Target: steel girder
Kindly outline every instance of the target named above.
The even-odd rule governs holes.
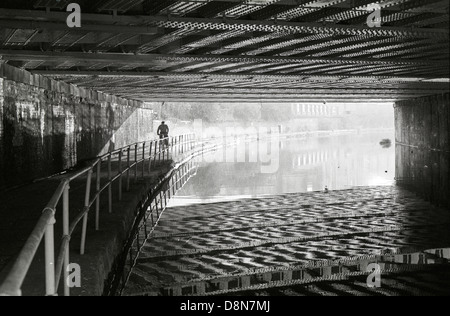
[[[219,0],[198,1],[174,0],[169,1],[113,0],[92,2],[88,12],[83,13],[83,29],[68,30],[65,25],[64,1],[39,0],[34,7],[48,10],[0,9],[0,54],[3,60],[17,66],[83,86],[114,91],[130,97],[145,98],[160,98],[164,93],[170,98],[186,97],[227,98],[246,100],[254,98],[284,99],[295,97],[316,98],[321,94],[331,99],[373,97],[372,90],[382,98],[397,99],[448,91],[449,63],[445,56],[449,48],[449,30],[442,17],[448,16],[448,1],[430,0],[431,8],[422,0],[378,0],[383,10],[383,21],[397,27],[368,28],[364,26],[369,0],[311,0],[257,1]],[[126,14],[133,8],[153,15]],[[433,22],[440,27],[432,28]],[[103,15],[97,12],[112,12]]]
[[[266,75],[260,75],[252,73],[240,73],[236,74],[228,73],[206,73],[198,73],[192,72],[188,73],[166,72],[143,72],[109,71],[82,71],[60,70],[36,70],[34,73],[52,76],[60,76],[69,75],[74,77],[90,75],[99,76],[136,77],[164,77],[188,79],[204,78],[211,79],[234,80],[234,79],[245,80],[274,80],[291,82],[290,81],[306,80],[315,81],[315,78],[332,81],[337,80],[342,80],[358,82],[370,82],[374,83],[383,81],[384,80],[389,80],[397,82],[420,82],[426,79],[422,78],[403,76],[339,76],[306,74],[300,75],[284,75],[280,74]],[[442,78],[440,79],[435,79],[443,82],[448,82],[448,78]]]
[[[445,41],[449,41],[449,31],[444,29],[425,29],[391,28],[376,28],[333,25],[332,24],[325,26],[319,23],[301,23],[277,21],[253,21],[218,19],[180,18],[170,18],[159,16],[146,17],[150,23],[153,23],[159,27],[174,29],[203,30],[238,31],[275,33],[292,34],[323,34],[331,36],[337,36],[341,35],[348,36],[353,36],[369,34],[375,37],[421,38],[431,38],[436,40]]]
[[[296,57],[270,56],[232,56],[226,55],[222,56],[212,55],[185,55],[163,54],[143,54],[139,55],[129,54],[105,53],[101,54],[76,52],[49,52],[6,50],[0,50],[0,56],[5,60],[14,60],[35,61],[33,60],[48,61],[69,60],[76,61],[89,61],[97,63],[114,63],[137,64],[151,63],[156,61],[188,63],[195,62],[202,63],[206,62],[223,63],[267,63],[282,64],[286,63],[291,64],[322,64],[345,65],[365,65],[388,66],[392,65],[419,66],[432,66],[441,67],[450,63],[450,61],[432,61],[397,59],[382,59],[358,58]]]

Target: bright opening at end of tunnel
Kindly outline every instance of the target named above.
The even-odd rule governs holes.
[[[171,207],[199,203],[209,203],[292,193],[302,193],[319,191],[326,192],[365,186],[387,186],[395,184],[395,158],[394,111],[393,104],[331,103],[317,103],[264,104],[252,103],[226,104],[210,103],[206,104],[166,103],[158,109],[164,119],[177,131],[191,130],[206,137],[226,137],[230,135],[247,137],[258,135],[253,141],[241,141],[235,146],[224,148],[199,159],[197,172],[170,203]],[[183,121],[179,114],[194,110],[204,116],[199,120]]]

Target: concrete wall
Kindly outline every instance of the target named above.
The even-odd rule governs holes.
[[[397,157],[397,180],[399,184],[407,187],[437,205],[450,206],[450,182],[449,173],[450,155],[449,151],[450,133],[449,127],[450,121],[449,94],[446,94],[399,102],[395,105],[396,125]]]
[[[139,141],[152,138],[153,122],[153,111],[143,108],[143,103],[123,99],[56,81],[4,64],[0,64],[0,189],[25,183],[37,178],[48,176],[72,167],[81,161],[94,157],[109,150]]]

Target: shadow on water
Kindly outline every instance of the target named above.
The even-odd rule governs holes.
[[[380,140],[392,135],[369,135],[351,135],[321,138],[304,138],[283,140],[278,143],[279,154],[276,158],[280,167],[272,173],[260,172],[264,161],[250,162],[215,162],[201,161],[197,173],[178,193],[137,261],[136,269],[132,274],[124,295],[285,295],[428,295],[449,294],[450,268],[450,235],[447,228],[449,221],[448,211],[434,207],[409,192],[393,186],[395,171],[395,148],[380,147]],[[381,288],[371,288],[366,283],[373,262],[380,268],[383,282]],[[252,155],[252,147],[246,149],[246,160]]]
[[[256,269],[243,274],[236,275],[230,274],[217,277],[194,279],[190,281],[160,288],[153,287],[149,284],[143,288],[139,295],[144,296],[150,295],[171,296],[200,295],[218,296],[225,295],[243,295],[250,296],[273,295],[322,295],[326,294],[343,295],[439,295],[450,294],[450,289],[446,283],[450,280],[449,262],[450,258],[450,248],[439,248],[416,252],[410,252],[386,254],[377,256],[367,256],[359,258],[347,258],[343,260],[317,261],[312,261],[306,264],[288,267],[270,267],[262,269]],[[327,287],[329,291],[322,291]],[[378,285],[375,280],[379,280]]]

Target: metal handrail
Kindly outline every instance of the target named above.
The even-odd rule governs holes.
[[[142,178],[144,178],[146,170],[150,173],[154,164],[158,161],[167,161],[170,154],[184,154],[202,146],[176,166],[179,166],[199,155],[214,151],[223,143],[221,138],[212,138],[198,141],[193,133],[162,139],[135,143],[105,154],[93,160],[89,166],[67,176],[61,181],[51,200],[45,208],[41,217],[4,282],[0,287],[0,296],[20,296],[23,283],[42,240],[45,236],[45,262],[46,296],[58,296],[57,292],[63,273],[65,281],[69,278],[68,270],[63,268],[70,265],[70,247],[71,237],[78,226],[82,221],[82,228],[80,254],[84,256],[86,244],[88,215],[95,204],[95,230],[99,230],[100,201],[102,193],[108,190],[108,211],[112,214],[112,192],[113,186],[117,181],[119,185],[118,200],[122,201],[124,176],[126,181],[126,191],[130,189],[131,170],[135,169],[135,180],[138,180],[138,166],[142,163]],[[70,183],[83,177],[87,177],[83,210],[70,223]],[[55,253],[54,230],[56,210],[62,198],[63,214],[63,234],[59,251],[55,265]],[[102,186],[101,166],[105,161],[107,164],[108,182]],[[113,177],[112,162],[113,156],[118,158],[118,170]],[[70,289],[67,282],[63,282],[64,296],[70,296]],[[91,197],[93,174],[96,173],[95,192]],[[232,136],[233,142],[224,145],[234,146],[238,141],[236,136]],[[131,162],[131,154],[133,148],[135,161]],[[161,146],[168,140],[170,146]],[[148,170],[145,166],[148,161]],[[125,162],[126,167],[122,168]]]
[[[217,150],[220,146],[229,147],[237,145],[239,141],[237,137],[232,136],[224,138],[210,138],[196,143],[195,149],[178,162],[173,165],[171,169],[150,191],[149,198],[142,202],[140,210],[136,216],[134,224],[127,242],[125,246],[117,268],[109,288],[107,291],[108,295],[114,295],[121,294],[127,284],[140,253],[144,247],[151,233],[158,223],[163,213],[168,206],[169,201],[184,185],[193,175],[191,170],[195,170],[194,175],[197,167],[193,167],[192,162],[195,158]],[[245,141],[259,140],[259,137],[249,137],[245,135]],[[144,239],[140,238],[139,231],[144,227],[145,235]],[[146,225],[150,218],[152,228],[149,232]],[[129,259],[128,269],[125,273],[125,264]],[[229,137],[233,140],[231,142],[227,141]],[[134,244],[137,249],[132,250]],[[153,217],[156,211],[156,219]]]
[[[56,296],[64,269],[64,280],[68,279],[68,270],[63,268],[70,264],[69,249],[71,238],[75,230],[82,220],[81,255],[85,253],[88,218],[88,214],[95,203],[96,217],[96,230],[99,231],[99,218],[101,194],[108,190],[108,203],[109,213],[112,213],[112,187],[118,180],[119,184],[119,200],[122,200],[123,186],[123,178],[126,177],[126,189],[130,189],[130,171],[135,168],[135,180],[138,180],[138,166],[142,163],[142,177],[145,178],[146,166],[147,161],[149,174],[156,161],[167,161],[170,153],[183,154],[195,147],[195,138],[193,133],[174,137],[169,137],[157,140],[135,143],[108,153],[95,159],[89,166],[65,177],[60,183],[50,201],[45,208],[38,222],[8,275],[0,288],[0,296],[22,296],[21,288],[42,241],[45,236],[45,262],[46,296]],[[75,218],[71,224],[69,218],[70,208],[69,203],[71,182],[87,176],[83,210]],[[63,208],[63,234],[59,252],[55,266],[55,251],[54,230],[56,210],[62,198]],[[108,165],[108,182],[102,186],[101,166],[106,161]],[[112,170],[112,158],[118,155],[118,169],[114,177]],[[96,172],[95,193],[91,198],[92,178]],[[67,282],[64,282],[64,295],[69,297],[70,291]],[[131,163],[131,152],[134,148],[134,161]],[[126,162],[122,158],[125,152],[127,157]],[[169,140],[169,146],[162,145]],[[124,162],[127,167],[123,168]]]

